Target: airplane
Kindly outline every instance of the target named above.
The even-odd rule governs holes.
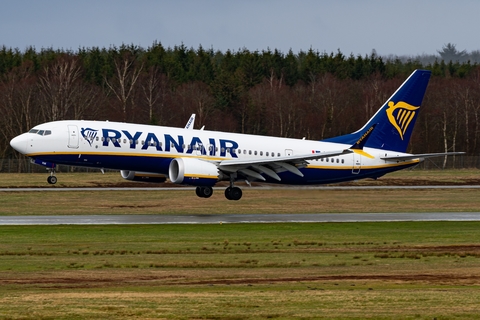
[[[230,181],[224,193],[227,200],[239,200],[242,196],[242,191],[234,182],[245,180],[249,186],[251,181],[296,185],[328,184],[370,178],[376,179],[388,173],[414,166],[431,157],[465,154],[461,152],[414,154],[406,153],[407,148],[431,74],[429,70],[415,70],[370,119],[363,127],[352,133],[319,141],[233,133],[195,129],[188,124],[183,128],[101,121],[72,120],[47,122],[33,127],[30,131],[13,138],[10,143],[14,149],[32,159],[34,163],[47,167],[51,171],[47,181],[51,184],[56,183],[55,169],[57,164],[94,168],[120,170],[122,178],[132,180],[164,182],[167,178],[171,183],[196,186],[196,196],[208,199],[213,193],[213,186],[220,181]]]

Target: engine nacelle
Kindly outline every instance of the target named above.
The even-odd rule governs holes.
[[[185,184],[197,186],[212,186],[222,178],[216,165],[213,163],[193,158],[174,158],[169,165],[169,178],[173,183],[180,184]]]
[[[120,173],[121,173],[121,177],[127,180],[134,181],[153,183],[162,183],[166,181],[166,177],[164,175],[152,173],[144,172],[138,172],[125,170],[121,170]]]

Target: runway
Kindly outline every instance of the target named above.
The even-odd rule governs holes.
[[[111,225],[128,224],[132,225],[151,224],[210,224],[233,223],[325,223],[332,222],[336,223],[349,222],[384,222],[407,221],[480,221],[480,212],[442,212],[438,213],[349,213],[327,214],[242,214],[210,215],[74,215],[52,216],[0,216],[0,226],[13,225]]]

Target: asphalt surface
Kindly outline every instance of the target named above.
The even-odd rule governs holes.
[[[0,225],[104,225],[127,224],[209,224],[232,223],[302,223],[351,222],[382,222],[405,221],[480,221],[480,212],[442,212],[440,213],[354,213],[326,214],[249,214],[203,215],[75,215],[53,216],[0,216]]]

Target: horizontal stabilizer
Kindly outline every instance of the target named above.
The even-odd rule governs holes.
[[[418,154],[401,156],[383,157],[381,157],[382,160],[391,161],[403,161],[416,159],[423,158],[423,159],[428,158],[446,156],[458,155],[462,155],[466,153],[464,152],[449,152],[445,153],[436,153]]]

